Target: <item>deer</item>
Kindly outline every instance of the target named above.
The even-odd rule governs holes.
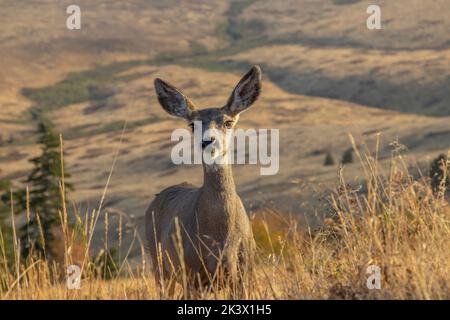
[[[195,288],[212,283],[220,268],[230,281],[241,281],[244,273],[248,270],[255,251],[255,243],[249,217],[237,192],[230,163],[219,164],[202,161],[203,171],[203,186],[196,187],[186,182],[167,188],[156,194],[145,213],[145,236],[154,272],[158,283],[175,275],[175,282],[181,282],[180,274],[184,271],[186,281]],[[215,136],[202,135],[208,130],[213,129],[220,133],[233,129],[238,121],[240,114],[253,105],[259,96],[262,88],[262,78],[260,66],[254,66],[239,81],[225,105],[221,107],[212,107],[199,110],[187,96],[174,86],[158,78],[153,82],[160,106],[170,115],[184,119],[194,131],[194,122],[201,123],[201,149],[212,148],[214,153],[226,156],[229,150],[227,140],[220,144],[216,144]]]

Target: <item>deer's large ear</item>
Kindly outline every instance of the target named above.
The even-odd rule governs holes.
[[[261,91],[262,85],[262,79],[261,70],[259,66],[253,66],[251,70],[243,77],[233,91],[225,107],[224,108],[227,113],[233,116],[235,116],[248,108],[256,101]]]
[[[195,109],[193,104],[180,90],[166,82],[158,78],[154,82],[155,90],[157,94],[159,102],[165,111],[174,116],[181,117],[187,119],[191,117],[192,113]]]

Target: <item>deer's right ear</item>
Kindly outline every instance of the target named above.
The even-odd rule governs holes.
[[[195,109],[193,103],[179,90],[175,87],[164,81],[158,78],[154,82],[155,90],[157,94],[159,102],[165,111],[174,116],[181,117],[187,119],[191,117],[192,113]]]
[[[243,77],[235,88],[228,101],[224,108],[227,113],[233,116],[235,116],[247,109],[255,102],[260,94],[261,90],[262,84],[261,70],[259,66],[253,66],[253,68]]]

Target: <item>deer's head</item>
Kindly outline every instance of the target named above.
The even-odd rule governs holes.
[[[192,130],[200,130],[201,136],[201,145],[202,149],[211,149],[213,156],[226,156],[228,149],[228,145],[227,132],[234,128],[239,118],[240,113],[248,109],[257,99],[261,91],[261,70],[259,66],[254,66],[239,82],[233,91],[226,104],[222,107],[215,107],[199,110],[195,106],[191,100],[178,89],[170,84],[160,79],[155,79],[155,89],[160,103],[164,110],[174,116],[184,118],[188,123]]]

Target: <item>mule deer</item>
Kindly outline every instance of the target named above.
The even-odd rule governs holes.
[[[203,161],[203,184],[199,189],[186,183],[166,188],[157,195],[148,208],[145,215],[146,239],[155,272],[158,279],[184,272],[189,275],[189,281],[202,284],[211,283],[219,267],[223,267],[227,279],[241,279],[242,272],[246,269],[254,251],[254,239],[249,219],[241,200],[236,191],[230,164],[208,164]],[[192,102],[179,89],[157,78],[154,83],[159,102],[165,111],[174,116],[183,118],[193,127],[193,121],[201,122],[202,138],[201,148],[212,147],[217,154],[227,155],[228,143],[216,145],[214,137],[203,137],[204,131],[213,129],[222,132],[232,129],[238,120],[239,114],[251,106],[257,99],[261,90],[261,69],[255,66],[240,80],[224,107],[197,110]],[[180,237],[177,242],[175,234]]]

